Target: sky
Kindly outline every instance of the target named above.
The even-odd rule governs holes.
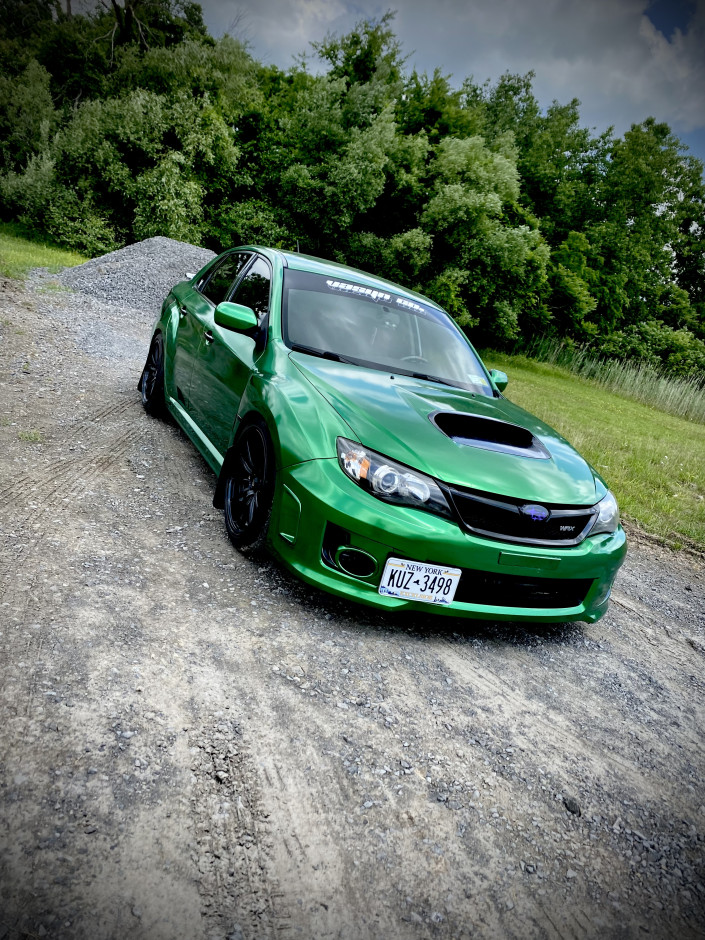
[[[293,64],[298,53],[311,52],[309,42],[323,39],[329,33],[344,34],[362,19],[378,19],[390,8],[397,11],[392,27],[408,57],[407,67],[430,73],[438,66],[458,87],[468,75],[478,82],[495,81],[505,71],[522,74],[534,70],[534,91],[542,106],[579,98],[582,124],[601,131],[612,125],[618,135],[650,116],[667,123],[696,156],[705,162],[705,0],[399,0],[379,3],[375,0],[201,0],[205,21],[212,35],[218,37],[228,32],[248,41],[254,57],[285,69]]]

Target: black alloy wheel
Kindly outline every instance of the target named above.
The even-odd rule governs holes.
[[[156,333],[152,340],[146,362],[140,379],[139,388],[145,410],[151,415],[157,417],[163,417],[166,413],[166,406],[164,384],[164,350],[163,337],[161,333]]]
[[[226,528],[233,545],[240,550],[253,550],[263,546],[266,538],[272,507],[275,477],[274,454],[269,434],[263,419],[255,418],[240,431],[233,448],[224,488],[224,507]]]

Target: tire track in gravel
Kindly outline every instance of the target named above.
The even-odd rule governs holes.
[[[123,460],[126,455],[146,434],[145,428],[130,426],[100,443],[84,456],[63,459],[48,468],[44,468],[35,476],[30,474],[22,481],[22,485],[13,488],[4,498],[10,513],[2,512],[13,520],[14,525],[22,527],[30,522],[38,526],[50,515],[63,512],[68,508],[72,498],[78,495],[91,481],[105,474]],[[12,495],[16,496],[20,493],[40,503],[36,508],[26,507],[25,511],[17,512]],[[34,547],[42,536],[34,536],[22,548]]]
[[[348,799],[334,774],[322,780],[302,772],[320,761],[320,754],[308,748],[297,754],[277,729],[286,718],[273,712],[263,700],[262,691],[267,684],[258,674],[259,668],[249,655],[242,655],[238,665],[247,682],[238,684],[238,700],[256,700],[257,721],[244,720],[234,733],[221,723],[209,737],[203,728],[194,738],[190,751],[196,751],[192,771],[198,775],[191,806],[199,829],[206,833],[194,858],[202,877],[198,885],[210,919],[216,920],[222,934],[269,940],[276,937],[305,936],[348,938],[354,940],[394,934],[392,920],[380,934],[360,924],[346,924],[346,912],[364,910],[364,902],[350,886],[341,838],[323,812],[316,812],[315,807],[344,808]],[[309,728],[310,736],[316,737],[317,728]],[[268,730],[263,737],[258,729],[262,727]],[[273,748],[272,735],[279,739]]]
[[[515,724],[512,731],[513,737],[520,746],[531,752],[540,747],[541,761],[547,759],[549,751],[561,751],[572,757],[586,755],[594,766],[604,765],[613,781],[619,781],[620,786],[628,785],[634,793],[644,793],[650,784],[643,768],[627,756],[607,751],[598,743],[591,740],[582,729],[572,727],[570,719],[557,710],[550,710],[537,701],[532,691],[524,695],[489,666],[476,657],[466,654],[450,641],[442,640],[440,646],[446,667],[458,674],[461,680],[475,686],[481,694],[497,703],[507,704],[520,715],[525,715],[531,729],[522,729],[521,724]],[[699,732],[681,729],[680,736],[684,744],[691,749],[695,760],[705,761],[705,751]],[[665,717],[645,701],[641,706],[648,708],[653,717],[662,724]],[[517,647],[513,652],[516,659],[528,661],[526,652]],[[668,761],[668,745],[660,746],[660,759]],[[675,794],[679,785],[675,780],[672,785]]]
[[[256,774],[248,747],[238,730],[238,747],[219,741],[216,748],[200,734],[192,740],[191,753],[196,752],[192,766],[197,781],[192,790],[192,806],[197,829],[202,836],[193,860],[200,875],[198,886],[209,920],[215,920],[222,936],[231,934],[269,938],[284,934],[276,913],[276,885],[268,877],[268,856],[271,849],[265,827],[265,815],[262,808]]]
[[[668,654],[667,658],[674,667],[697,672],[702,670],[702,657],[705,652],[705,645],[701,642],[693,642],[694,637],[684,634],[682,623],[660,612],[654,611],[645,604],[620,592],[613,592],[612,602],[626,613],[626,617],[638,617],[640,622],[641,636],[645,637],[651,646],[659,650],[658,659],[662,663],[664,651]]]
[[[120,422],[131,436],[130,440],[124,440],[124,434],[106,441],[91,442],[91,446],[97,446],[98,454],[93,449],[85,455],[74,457],[60,457],[49,466],[41,467],[35,472],[30,471],[13,478],[4,488],[0,488],[0,506],[6,502],[11,510],[15,501],[39,488],[39,494],[42,495],[42,489],[48,489],[53,483],[57,484],[56,488],[44,493],[45,498],[51,498],[62,485],[67,483],[78,472],[88,473],[93,466],[99,471],[123,455],[135,433],[134,420]],[[96,424],[102,422],[107,418],[131,418],[140,406],[133,400],[127,400],[106,406],[87,416],[77,423],[71,422],[66,433],[62,433],[61,443],[62,449],[69,447],[87,433],[94,434]],[[140,430],[137,436],[141,437],[144,432]],[[109,459],[109,463],[105,464],[106,455]],[[108,453],[101,456],[101,451]]]

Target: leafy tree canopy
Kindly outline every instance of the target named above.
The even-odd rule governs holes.
[[[206,33],[199,4],[186,0],[72,0],[13,0],[0,0],[0,212],[66,245],[96,253],[155,233],[200,242],[217,250],[239,242],[261,242],[335,258],[406,283],[441,302],[478,343],[511,344],[545,333],[592,346],[601,354],[642,360],[679,374],[703,374],[705,359],[705,190],[702,164],[689,154],[668,126],[648,117],[619,137],[609,130],[599,135],[582,125],[578,100],[541,107],[533,91],[533,75],[504,74],[495,82],[477,83],[471,75],[457,85],[438,68],[430,75],[409,71],[389,13],[311,45],[321,68],[312,73],[305,55],[289,70],[259,63],[244,44],[228,36],[216,41]]]

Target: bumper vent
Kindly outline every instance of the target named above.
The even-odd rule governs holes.
[[[582,604],[593,582],[589,579],[568,579],[528,578],[516,575],[507,575],[467,569],[463,569],[454,600],[459,602],[482,605],[536,609],[552,609],[573,608]]]
[[[551,546],[570,546],[579,544],[587,535],[597,515],[596,507],[569,507],[546,503],[540,506],[499,496],[495,497],[455,487],[449,487],[448,491],[463,526],[473,534],[519,544]]]

